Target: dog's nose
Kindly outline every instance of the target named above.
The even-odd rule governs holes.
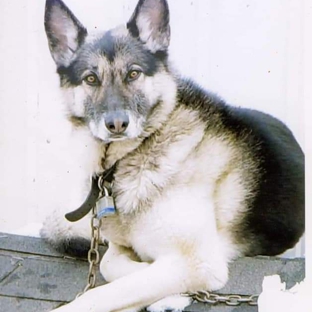
[[[124,112],[114,112],[106,115],[105,119],[105,123],[106,127],[111,133],[116,134],[120,134],[124,132],[127,128],[129,124],[129,119],[128,115]]]

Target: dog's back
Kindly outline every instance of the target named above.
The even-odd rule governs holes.
[[[231,107],[212,94],[208,93],[191,81],[181,80],[178,95],[179,102],[186,106],[199,111],[200,118],[206,121],[206,133],[214,133],[215,137],[223,138],[235,149],[241,154],[234,165],[246,179],[246,187],[251,190],[244,200],[247,208],[239,221],[233,228],[233,235],[237,235],[239,241],[249,246],[245,250],[245,255],[277,255],[294,246],[304,231],[304,155],[299,145],[290,130],[279,120],[267,114],[254,110]]]
[[[294,246],[304,232],[305,217],[304,170],[304,156],[300,147],[292,134],[286,126],[278,120],[271,116],[258,111],[245,109],[230,109],[231,122],[229,121],[230,127],[240,127],[250,129],[249,138],[252,147],[255,160],[258,161],[261,169],[258,179],[259,182],[255,196],[252,203],[252,208],[243,219],[241,226],[254,235],[250,250],[246,255],[277,255]]]

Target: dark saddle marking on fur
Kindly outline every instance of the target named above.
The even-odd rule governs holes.
[[[116,170],[117,163],[115,163],[112,167],[103,172],[102,174],[95,176],[92,177],[91,189],[86,199],[82,205],[80,207],[73,211],[66,214],[65,217],[68,221],[73,222],[79,221],[81,219],[89,213],[93,207],[95,207],[97,200],[99,199],[100,191],[99,184],[98,186],[99,178],[102,176],[103,181],[110,183],[112,183],[114,179],[114,174]]]

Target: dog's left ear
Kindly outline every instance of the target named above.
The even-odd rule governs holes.
[[[87,35],[87,31],[64,3],[62,0],[46,0],[45,15],[44,23],[46,32],[48,39],[50,51],[53,58],[57,66],[65,66],[69,65],[71,59],[74,54],[83,43]]]
[[[143,43],[144,43],[149,50],[154,53],[158,51],[166,51],[168,48],[170,40],[170,36],[169,13],[168,5],[166,0],[140,0],[131,18],[127,24],[127,27],[132,36],[139,39]]]

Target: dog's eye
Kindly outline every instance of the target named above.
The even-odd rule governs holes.
[[[132,81],[137,79],[137,77],[138,79],[141,73],[141,71],[137,70],[130,70],[127,75],[127,77],[128,81]]]
[[[92,86],[100,84],[99,83],[99,81],[96,75],[95,74],[91,74],[87,76],[84,79],[84,80],[87,84]]]

